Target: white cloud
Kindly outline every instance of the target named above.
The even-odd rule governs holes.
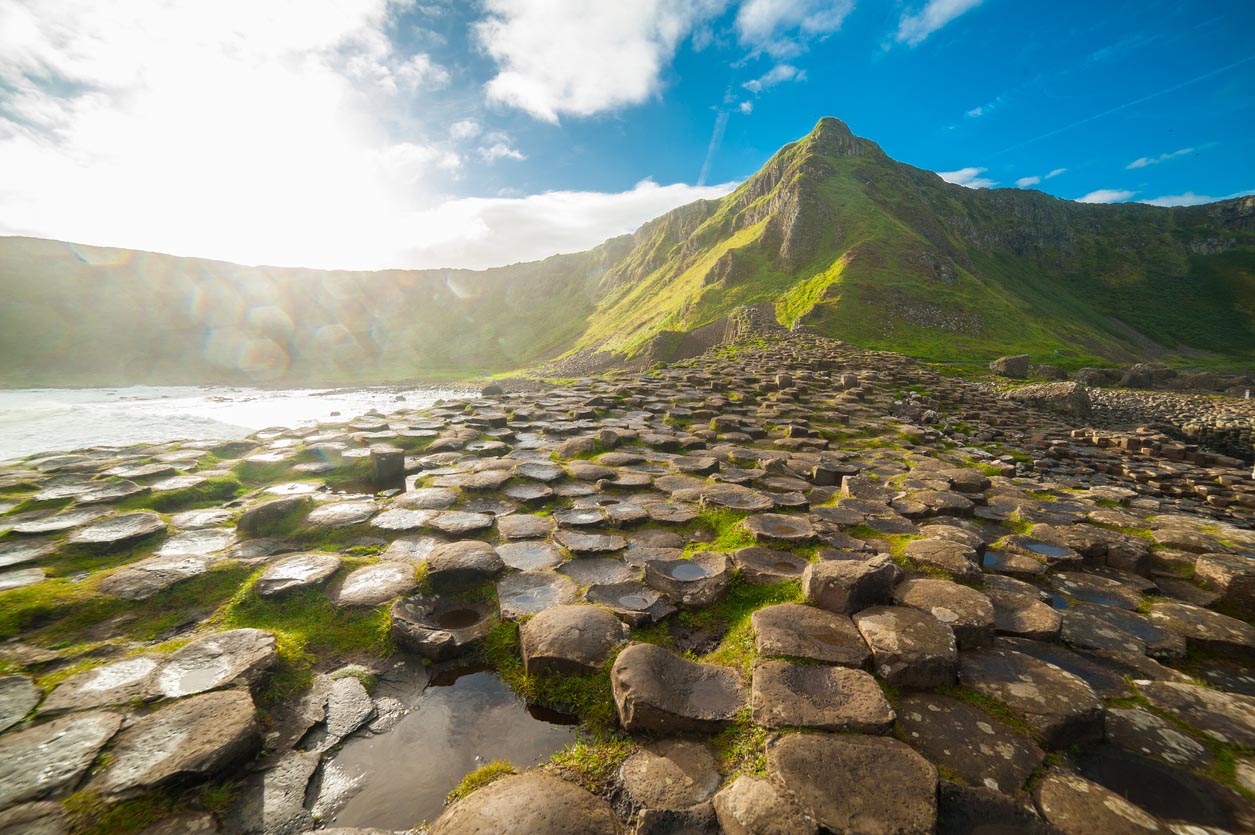
[[[1051,171],[1045,175],[1044,179],[1051,179],[1060,175],[1064,173],[1069,169],[1066,168],[1056,168]]]
[[[727,0],[638,0],[629,4],[599,0],[486,0],[487,17],[474,25],[475,38],[500,69],[485,87],[489,101],[525,110],[537,118],[556,123],[561,115],[588,116],[644,102],[660,90],[662,69],[670,61],[679,43],[701,22],[721,12]]]
[[[746,115],[752,114],[753,108],[753,102],[749,100],[746,100],[739,103],[738,108],[739,112]]]
[[[1107,204],[1125,201],[1134,196],[1137,192],[1128,190],[1110,189],[1100,189],[1091,192],[1076,200],[1076,202],[1085,203]]]
[[[502,141],[498,141],[490,145],[483,147],[479,150],[479,154],[485,161],[490,163],[500,159],[510,159],[520,161],[525,160],[526,156],[506,142]]]
[[[947,172],[935,172],[946,182],[970,188],[987,188],[996,185],[996,181],[979,176],[988,169],[979,167],[967,167],[955,171]]]
[[[1142,157],[1135,160],[1126,166],[1126,170],[1142,168],[1161,163],[1191,153],[1196,149],[1192,148],[1185,148],[1172,152],[1163,153],[1155,157]]]
[[[964,13],[979,5],[983,0],[928,0],[923,8],[912,14],[904,14],[900,20],[896,37],[897,41],[913,46],[923,42],[927,37]]]
[[[1041,183],[1041,178],[1037,176],[1028,176],[1020,178],[1015,181],[1016,186],[1020,188],[1026,188]]]
[[[645,222],[679,206],[701,199],[714,199],[729,193],[737,183],[703,187],[678,184],[662,186],[647,180],[622,193],[556,191],[523,197],[469,198],[451,200],[435,208],[407,216],[399,226],[411,239],[399,263],[417,267],[461,266],[479,268],[520,261],[537,260],[556,253],[584,251],[614,236],[631,232]]]
[[[805,71],[788,64],[778,64],[762,76],[742,84],[744,88],[756,94],[779,84],[791,81],[803,81],[807,78]]]
[[[984,104],[968,110],[965,115],[969,118],[978,118],[987,115],[1003,105],[1005,102],[1005,96],[999,96],[994,99]]]
[[[778,58],[792,57],[804,52],[810,40],[823,37],[838,30],[854,5],[853,0],[745,0],[738,9],[735,25],[740,43],[755,50],[762,50]]]
[[[1151,205],[1167,207],[1193,206],[1241,197],[1255,195],[1255,190],[1248,190],[1220,197],[1201,195],[1188,191],[1180,195],[1172,195],[1139,201]]]
[[[464,140],[476,137],[482,132],[482,126],[476,119],[465,119],[453,123],[449,129],[449,134],[452,139],[457,140]]]

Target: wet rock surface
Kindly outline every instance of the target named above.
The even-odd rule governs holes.
[[[800,332],[763,334],[735,351],[642,371],[513,386],[424,409],[263,431],[240,443],[141,445],[38,457],[0,471],[0,621],[0,831],[64,832],[72,825],[61,799],[87,786],[105,804],[159,792],[179,803],[144,835],[200,831],[284,835],[334,823],[336,804],[363,788],[331,762],[340,747],[393,744],[409,716],[424,715],[425,686],[485,664],[497,667],[537,717],[591,723],[616,741],[544,762],[550,751],[450,807],[431,831],[507,831],[523,820],[535,831],[732,832],[1096,831],[1251,831],[1255,769],[1244,752],[1255,745],[1254,483],[1220,422],[1253,418],[1245,401],[1104,389],[1049,388],[1003,398],[995,385],[939,375],[900,356],[859,350]],[[195,806],[198,791],[230,779],[243,787],[232,809],[208,813]],[[455,759],[433,751],[421,777]],[[386,488],[361,477],[391,467]],[[1052,754],[1046,779],[1027,779]],[[1224,435],[1225,449],[1198,444]]]

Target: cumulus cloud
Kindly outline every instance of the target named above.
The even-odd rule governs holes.
[[[485,88],[488,101],[520,109],[544,121],[556,123],[561,115],[588,116],[643,102],[660,91],[662,70],[670,61],[679,45],[698,24],[721,13],[727,0],[639,0],[627,4],[599,0],[486,0],[487,17],[474,25],[474,37],[499,68]]]
[[[412,238],[400,261],[410,266],[460,266],[478,268],[543,258],[556,253],[584,251],[611,237],[633,231],[643,223],[681,205],[700,199],[714,199],[729,193],[737,183],[700,187],[681,184],[661,185],[646,179],[627,192],[615,193],[556,191],[522,197],[466,198],[451,200],[431,210],[412,214],[403,220],[403,227]]]
[[[510,159],[518,161],[526,160],[526,156],[521,152],[505,141],[496,141],[490,145],[480,148],[479,153],[482,159],[490,163],[500,159]]]
[[[1100,189],[1091,192],[1077,199],[1076,202],[1085,203],[1105,204],[1121,202],[1135,196],[1137,192],[1133,191],[1116,189]]]
[[[1146,204],[1164,207],[1174,207],[1199,205],[1253,195],[1255,190],[1247,190],[1219,197],[1196,194],[1188,191],[1180,195],[1170,195],[1139,201]]]
[[[979,176],[988,169],[980,167],[966,167],[955,171],[945,172],[935,172],[946,182],[970,188],[987,188],[996,185],[996,181]]]
[[[901,17],[896,35],[897,41],[912,46],[920,44],[932,34],[966,12],[980,4],[983,0],[929,0],[924,6],[914,13],[906,13]]]
[[[779,84],[791,81],[803,81],[807,78],[805,71],[788,64],[778,64],[763,75],[743,84],[744,88],[756,94]]]
[[[1016,186],[1020,188],[1026,188],[1041,183],[1041,177],[1035,176],[1028,176],[1020,178],[1015,181]]]
[[[483,129],[480,123],[474,119],[465,119],[453,123],[449,129],[449,134],[452,139],[460,141],[473,138],[479,135]]]
[[[805,51],[808,43],[813,39],[821,38],[838,30],[854,5],[853,0],[745,0],[737,11],[735,26],[740,43],[754,50],[760,50],[779,58],[793,57]]]
[[[1192,153],[1196,149],[1192,148],[1185,148],[1172,152],[1162,153],[1155,157],[1142,157],[1135,160],[1126,166],[1126,170],[1130,170],[1147,167],[1165,162],[1172,159]]]

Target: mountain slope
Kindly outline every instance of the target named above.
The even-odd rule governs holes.
[[[515,370],[565,354],[640,361],[669,360],[720,338],[723,322],[745,305],[764,305],[783,326],[802,326],[858,344],[939,360],[980,360],[1015,351],[1067,366],[1155,357],[1213,364],[1255,363],[1255,197],[1186,208],[1160,208],[1140,204],[1084,205],[1021,189],[970,190],[893,160],[835,119],[823,119],[809,135],[782,148],[761,170],[725,198],[686,205],[587,252],[483,271],[451,270],[356,272],[257,267],[24,238],[0,238],[0,385],[206,382],[361,383]]]

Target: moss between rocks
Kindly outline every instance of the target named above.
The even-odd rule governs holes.
[[[719,760],[719,768],[727,783],[741,775],[766,776],[766,746],[768,731],[763,727],[752,722],[749,708],[745,707],[739,713],[736,721],[711,739]]]
[[[93,792],[84,790],[69,796],[63,801],[73,832],[77,835],[130,835],[169,816],[174,806],[174,800],[165,792],[159,791],[137,798],[116,803],[107,803]]]
[[[551,756],[543,768],[575,783],[595,794],[605,794],[616,775],[621,764],[637,749],[631,737],[618,731],[584,731],[578,740]]]
[[[124,500],[115,505],[120,509],[149,509],[166,513],[170,513],[185,510],[219,506],[240,494],[245,489],[243,484],[234,477],[214,477],[192,486],[180,489],[136,496]]]
[[[501,760],[495,760],[480,767],[466,775],[446,796],[446,804],[451,804],[467,796],[473,792],[503,777],[518,773],[511,763]]]
[[[751,618],[754,611],[772,604],[803,601],[800,582],[790,581],[768,585],[750,584],[738,574],[734,576],[723,599],[702,609],[683,612],[678,617],[681,622],[687,625],[709,630],[723,636],[718,647],[700,658],[701,662],[718,664],[735,668],[745,677],[749,677],[755,655],[754,640]]]

